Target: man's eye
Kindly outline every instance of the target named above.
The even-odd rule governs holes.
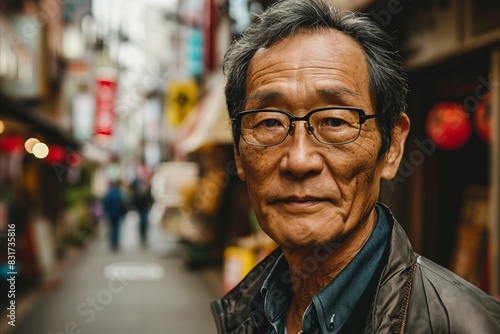
[[[323,126],[338,127],[342,127],[340,126],[346,125],[346,122],[343,120],[339,118],[326,118],[322,123]]]
[[[262,120],[264,121],[260,122],[261,125],[267,127],[274,127],[281,126],[281,122],[278,121],[280,120],[272,119],[268,119],[266,120]]]

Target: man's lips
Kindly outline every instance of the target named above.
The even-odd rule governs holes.
[[[280,198],[273,201],[275,203],[280,203],[295,206],[305,207],[306,206],[311,206],[319,204],[328,201],[327,199],[318,197],[314,197],[290,196],[288,197]]]

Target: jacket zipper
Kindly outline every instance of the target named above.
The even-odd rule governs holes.
[[[412,286],[413,278],[416,271],[417,263],[418,262],[415,262],[412,267],[411,271],[408,278],[407,285],[405,289],[404,303],[402,313],[402,321],[401,328],[399,332],[400,334],[404,334],[406,325],[406,321],[408,312],[410,297]]]

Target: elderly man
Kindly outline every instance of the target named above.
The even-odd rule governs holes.
[[[406,235],[387,207],[378,202],[381,179],[388,180],[396,176],[411,122],[405,112],[407,85],[401,59],[391,38],[367,17],[353,13],[341,13],[322,0],[284,0],[263,13],[229,49],[223,65],[227,80],[225,91],[229,111],[232,121],[238,176],[247,183],[250,199],[261,227],[281,247],[257,265],[240,284],[212,306],[221,333],[500,333],[500,302],[445,269],[414,253]]]

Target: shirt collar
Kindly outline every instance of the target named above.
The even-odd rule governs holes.
[[[376,206],[378,217],[376,225],[370,236],[361,249],[351,262],[333,279],[321,290],[313,298],[314,308],[316,311],[323,333],[338,333],[347,321],[370,281],[381,261],[386,247],[390,238],[390,228],[386,217],[382,209],[378,206]]]
[[[288,264],[283,255],[283,253],[281,253],[262,285],[261,290],[261,294],[264,298],[264,310],[269,321],[277,333],[282,332],[279,328],[284,328],[284,314],[290,304],[292,288]]]

